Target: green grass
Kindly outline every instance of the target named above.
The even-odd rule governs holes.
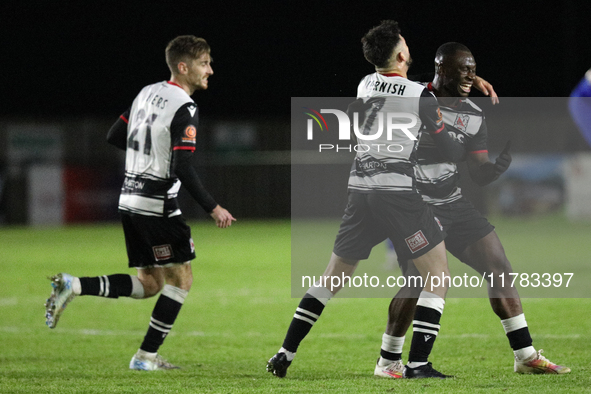
[[[274,378],[264,370],[265,362],[280,346],[299,299],[290,298],[290,221],[251,222],[242,220],[227,230],[218,230],[210,221],[192,225],[198,258],[193,262],[194,286],[172,331],[160,352],[171,361],[183,366],[183,370],[146,373],[128,370],[129,360],[140,344],[146,329],[155,298],[141,301],[124,298],[112,300],[95,297],[81,297],[73,300],[54,331],[44,325],[44,302],[51,290],[46,276],[62,271],[85,276],[135,271],[127,269],[123,235],[119,225],[76,226],[61,228],[0,228],[0,393],[176,393],[333,392],[337,393],[400,392],[479,392],[500,391],[526,393],[555,392],[591,392],[589,359],[591,355],[589,299],[524,299],[524,309],[537,348],[544,348],[548,357],[571,367],[574,371],[568,376],[523,376],[512,373],[512,353],[497,317],[492,313],[486,299],[448,299],[442,319],[442,329],[430,360],[443,372],[455,374],[456,379],[443,381],[385,380],[372,377],[385,323],[388,299],[333,299],[301,347],[286,379]],[[535,220],[493,220],[513,265],[551,259],[560,264],[564,261],[591,262],[588,241],[591,237],[591,226],[583,224],[572,225],[559,218]],[[319,273],[325,268],[335,235],[333,223],[317,223],[308,236],[324,246],[316,261]],[[377,249],[373,261],[380,265],[384,250]],[[410,343],[410,335],[405,343],[405,355]]]

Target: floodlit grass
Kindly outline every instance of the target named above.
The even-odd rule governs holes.
[[[53,228],[0,228],[0,393],[182,393],[329,392],[342,393],[395,392],[478,392],[501,391],[521,393],[560,392],[588,392],[591,386],[589,359],[591,355],[589,299],[523,299],[524,307],[536,348],[543,348],[550,360],[570,366],[574,371],[566,376],[524,376],[513,373],[512,353],[498,318],[493,314],[486,299],[448,299],[442,319],[442,328],[431,358],[435,367],[457,377],[449,380],[386,380],[372,377],[385,323],[389,299],[333,299],[301,348],[285,379],[275,378],[265,371],[266,362],[279,348],[299,299],[290,298],[290,221],[255,222],[239,221],[229,229],[219,230],[210,222],[194,223],[192,227],[198,258],[193,262],[194,284],[174,328],[161,349],[161,355],[184,368],[177,371],[140,372],[128,370],[128,363],[140,344],[147,327],[155,298],[140,301],[124,298],[116,300],[88,297],[77,297],[68,308],[56,329],[50,330],[44,324],[44,302],[50,291],[48,276],[63,271],[82,276],[135,272],[126,267],[126,257],[122,231],[118,224]],[[557,263],[575,260],[589,264],[591,225],[572,225],[561,219],[546,220],[492,220],[513,264],[529,264],[528,259],[541,260],[551,258]],[[328,231],[310,234],[316,238],[326,237],[322,254],[318,259],[319,273],[325,268],[335,234],[331,223]],[[410,344],[410,335],[405,343],[405,355]]]

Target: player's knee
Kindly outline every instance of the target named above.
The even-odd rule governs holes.
[[[183,290],[188,291],[191,289],[193,282],[193,278],[194,277],[191,276],[183,278],[179,286],[177,286]]]
[[[191,289],[193,281],[192,273],[189,265],[183,265],[185,266],[180,266],[165,271],[166,283],[170,285],[181,289],[187,291]]]
[[[151,278],[145,278],[141,279],[142,284],[144,288],[144,298],[149,298],[154,296],[159,293],[162,289],[164,285],[164,280],[160,278],[149,277]]]
[[[508,274],[508,273],[512,272],[512,266],[503,251],[494,253],[489,256],[489,261],[487,265],[488,267],[488,271],[494,275]]]

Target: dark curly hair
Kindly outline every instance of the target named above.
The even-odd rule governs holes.
[[[400,40],[400,29],[397,22],[392,20],[384,20],[379,25],[374,27],[365,34],[361,41],[363,45],[363,52],[367,61],[380,68],[386,67],[394,49]]]
[[[205,39],[196,37],[192,35],[183,35],[175,38],[169,42],[165,50],[166,62],[173,75],[178,73],[178,65],[181,61],[187,63],[200,57],[204,53],[210,53],[210,48]]]

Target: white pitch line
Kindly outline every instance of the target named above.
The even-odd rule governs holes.
[[[17,297],[3,297],[1,298],[0,299],[0,306],[13,306],[18,304],[18,300]]]
[[[60,327],[52,330],[45,329],[52,334],[62,334],[88,336],[143,336],[146,331],[134,330],[112,330],[90,329],[69,329]],[[234,337],[238,336],[247,337],[264,337],[267,333],[252,331],[248,332],[244,332],[238,335],[233,332],[211,332],[195,331],[179,332],[174,330],[169,333],[170,336],[209,337]],[[495,334],[471,333],[464,333],[462,334],[439,334],[440,339],[459,340],[472,338],[477,339],[488,339],[501,337],[503,333]],[[334,338],[355,340],[362,339],[371,339],[371,335],[343,333],[320,333],[312,336],[329,340]],[[580,339],[584,336],[580,334],[532,334],[533,339],[548,339],[567,340]],[[0,326],[0,332],[25,334],[34,332],[37,333],[41,327],[34,328],[30,327]]]

